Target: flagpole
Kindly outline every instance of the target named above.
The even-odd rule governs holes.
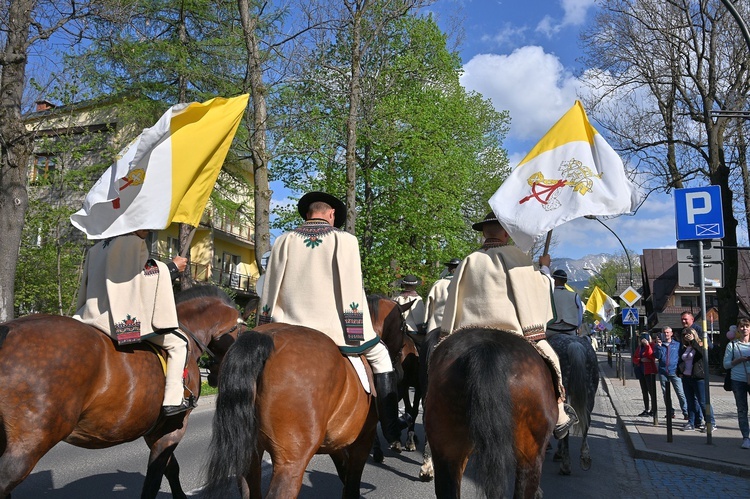
[[[184,258],[187,258],[188,252],[190,251],[190,247],[191,243],[196,231],[197,227],[193,226],[191,230],[186,239],[185,245],[184,246],[181,251],[180,256]]]
[[[549,230],[546,236],[546,238],[543,253],[541,254],[548,254],[549,249],[551,241],[552,234],[552,230]]]

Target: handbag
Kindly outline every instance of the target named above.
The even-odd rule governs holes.
[[[732,391],[731,374],[731,368],[728,370],[726,370],[723,387],[725,391],[729,391],[730,392]],[[732,347],[732,359],[734,356],[734,342],[731,343]]]

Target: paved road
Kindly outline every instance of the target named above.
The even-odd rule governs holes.
[[[592,470],[583,473],[578,466],[577,457],[580,447],[579,438],[574,438],[571,444],[573,456],[573,476],[559,476],[557,463],[553,463],[549,452],[544,467],[542,487],[548,498],[592,498],[607,497],[638,498],[671,498],[683,496],[710,497],[747,497],[750,489],[750,480],[680,465],[631,458],[609,398],[601,388],[597,397],[589,440],[593,458]],[[86,450],[60,444],[44,457],[30,477],[14,491],[13,498],[123,498],[138,497],[145,473],[147,449],[141,440],[110,449]],[[402,498],[417,499],[434,497],[433,484],[420,482],[416,476],[421,459],[419,453],[405,453],[399,456],[388,455],[384,465],[368,464],[363,475],[362,496],[370,498]],[[183,485],[191,496],[199,497],[205,451],[210,437],[210,427],[213,411],[208,398],[191,416],[187,437],[177,449]],[[304,499],[340,497],[341,487],[330,459],[326,456],[316,456],[308,468],[300,496]],[[463,497],[477,497],[469,478],[464,480]],[[165,480],[159,498],[172,497]]]

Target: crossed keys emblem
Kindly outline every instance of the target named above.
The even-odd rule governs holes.
[[[118,191],[121,191],[128,187],[132,185],[140,185],[144,182],[146,173],[144,169],[137,168],[128,172],[126,176],[119,179],[124,182],[119,188]],[[113,209],[120,209],[120,197],[112,200]]]
[[[547,212],[559,208],[561,204],[558,199],[559,194],[558,190],[566,186],[572,187],[574,192],[584,195],[593,190],[593,178],[601,179],[604,173],[596,174],[579,160],[573,159],[561,163],[559,170],[563,179],[548,179],[540,172],[534,172],[526,181],[531,187],[531,194],[521,199],[518,204],[523,204],[535,198]]]

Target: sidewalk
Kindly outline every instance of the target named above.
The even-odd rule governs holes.
[[[743,477],[750,478],[750,450],[741,449],[742,438],[738,425],[736,407],[733,394],[723,390],[723,377],[712,375],[710,381],[710,397],[718,430],[713,433],[708,445],[708,434],[695,431],[681,431],[684,422],[676,397],[672,392],[673,404],[677,413],[672,425],[672,442],[667,441],[667,422],[663,395],[657,382],[657,396],[658,426],[654,425],[652,417],[638,417],[644,408],[639,382],[632,376],[630,354],[624,352],[625,384],[617,377],[615,357],[610,368],[605,352],[597,352],[604,388],[611,400],[617,415],[618,422],[625,431],[626,441],[633,457],[689,466]]]

